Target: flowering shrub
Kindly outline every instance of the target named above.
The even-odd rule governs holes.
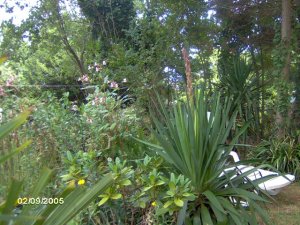
[[[87,144],[91,146],[97,147],[101,146],[101,149],[108,149],[113,147],[117,147],[124,154],[124,149],[130,135],[134,135],[138,133],[140,129],[139,122],[140,124],[140,120],[137,116],[134,107],[130,107],[123,109],[119,108],[122,102],[117,100],[117,102],[110,92],[101,92],[97,87],[95,92],[87,97],[88,103],[81,108],[83,121],[87,121],[90,132],[90,137]]]

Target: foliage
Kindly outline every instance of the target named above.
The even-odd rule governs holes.
[[[0,4],[0,14],[12,19],[1,22],[0,37],[0,52],[6,56],[0,58],[0,82],[0,124],[4,123],[27,108],[33,108],[28,122],[2,139],[0,145],[3,155],[12,156],[1,165],[0,176],[0,194],[11,192],[7,184],[11,179],[24,180],[19,191],[24,196],[30,196],[40,177],[44,177],[42,194],[46,196],[58,196],[64,192],[65,185],[74,186],[75,190],[90,190],[106,172],[112,173],[115,181],[100,194],[91,196],[91,204],[71,220],[70,224],[193,224],[222,222],[229,224],[255,223],[254,213],[260,209],[255,205],[264,199],[250,193],[259,181],[253,184],[246,183],[243,176],[234,177],[235,169],[224,171],[228,153],[241,133],[249,145],[260,141],[262,137],[270,142],[259,145],[253,152],[283,171],[298,174],[299,116],[299,74],[299,2],[294,0],[291,14],[292,30],[290,48],[286,47],[281,35],[281,1],[260,1],[180,0],[176,1],[164,0],[38,0],[34,6],[26,0],[10,0]],[[201,89],[209,95],[220,92],[221,99],[195,96],[194,104],[186,102],[186,96],[173,100],[172,95],[183,96],[185,85],[184,63],[181,52],[182,47],[188,51],[191,64],[193,89]],[[273,119],[281,119],[283,133],[296,136],[278,141],[271,140],[274,127]],[[149,156],[145,156],[146,148],[130,136],[151,143],[155,151],[148,152]],[[282,69],[287,61],[291,61],[289,79],[282,79]],[[29,11],[28,18],[18,22],[17,9]],[[28,139],[33,140],[27,151],[21,151],[20,146]],[[155,131],[149,135],[150,113],[154,118]],[[58,172],[50,178],[50,171],[42,169],[44,165]],[[29,209],[22,216],[29,215],[38,215],[37,211]],[[72,203],[57,208],[56,214],[66,206],[75,211]],[[20,183],[15,180],[11,186],[17,191]],[[212,117],[207,120],[206,111],[212,111]],[[155,100],[155,92],[159,94],[161,103]],[[35,207],[42,211],[48,207]],[[158,151],[166,160],[157,156]],[[243,207],[247,202],[250,210]]]
[[[270,141],[262,141],[259,145],[252,149],[250,153],[252,157],[258,158],[263,162],[271,165],[281,172],[293,174],[299,177],[300,167],[300,148],[299,144],[296,144],[294,140],[290,138],[286,138],[281,140],[273,139],[268,140]]]
[[[134,16],[133,0],[126,0],[122,1],[112,0],[94,1],[78,0],[78,3],[83,12],[90,21],[93,28],[94,37],[100,36],[104,39],[104,38],[109,39],[124,38],[124,30],[128,29],[130,23]]]
[[[117,100],[109,93],[96,92],[88,97],[89,102],[81,107],[74,102],[69,101],[67,92],[62,98],[58,99],[49,92],[45,92],[39,99],[31,98],[19,98],[16,96],[12,96],[5,98],[1,105],[3,112],[1,112],[3,122],[8,120],[19,112],[24,108],[32,106],[33,111],[27,124],[21,128],[8,138],[3,141],[2,145],[4,149],[20,145],[19,143],[28,139],[32,139],[31,148],[10,160],[5,167],[9,171],[5,172],[1,171],[1,184],[8,182],[11,175],[20,178],[27,177],[23,189],[24,193],[29,194],[31,187],[40,174],[39,171],[45,164],[50,168],[59,171],[51,190],[55,189],[61,186],[60,176],[69,174],[71,180],[72,176],[77,182],[81,177],[77,173],[79,170],[90,171],[85,173],[87,178],[94,181],[96,168],[101,165],[101,159],[118,155],[127,156],[131,158],[138,157],[144,154],[142,149],[136,142],[129,138],[129,134],[143,136],[143,131],[140,126],[140,120],[136,114],[136,110],[134,107],[120,108],[121,101]],[[68,161],[67,152],[74,154],[74,159]],[[62,170],[62,168],[68,168],[73,163],[74,169]],[[80,161],[80,166],[75,166]],[[4,188],[1,193],[5,192]],[[101,100],[105,98],[105,102]]]
[[[104,193],[99,196],[101,199],[98,204],[102,209],[103,211],[112,210],[113,212],[110,216],[123,221],[126,225],[126,222],[137,223],[147,220],[147,216],[155,224],[164,219],[168,218],[176,221],[176,215],[181,208],[183,207],[184,201],[192,200],[196,199],[191,188],[190,181],[182,175],[177,176],[171,172],[169,179],[165,175],[170,173],[165,171],[161,165],[162,161],[160,157],[151,157],[147,156],[141,161],[136,161],[133,166],[128,166],[128,162],[124,161],[122,162],[118,157],[114,161],[109,158],[108,165],[108,170],[112,173],[115,180],[114,184],[107,189]]]
[[[67,169],[67,174],[64,174],[60,177],[62,177],[62,181],[78,182],[80,180],[85,180],[85,182],[92,180],[92,181],[96,180],[98,173],[96,173],[97,169],[102,165],[98,165],[102,162],[97,163],[97,158],[99,158],[101,152],[90,151],[88,152],[79,151],[75,153],[74,152],[74,156],[70,151],[66,151],[66,156],[64,158],[63,157],[65,166]]]
[[[191,184],[190,180],[181,175],[178,176],[169,172],[162,165],[163,161],[161,157],[152,157],[146,156],[141,160],[135,160],[134,163],[130,163],[117,157],[115,160],[108,158],[107,163],[100,163],[101,166],[95,167],[91,170],[85,170],[83,164],[89,165],[89,161],[86,156],[90,156],[94,153],[90,152],[85,154],[81,152],[72,157],[70,152],[69,157],[73,163],[69,165],[69,171],[74,171],[74,167],[79,169],[72,178],[69,174],[62,176],[63,181],[70,184],[78,182],[80,178],[85,181],[87,185],[93,185],[97,177],[106,172],[111,173],[114,179],[114,183],[107,188],[99,197],[97,205],[92,206],[91,210],[101,212],[100,214],[94,213],[90,214],[90,218],[103,221],[119,221],[126,224],[130,223],[139,223],[151,218],[154,223],[159,223],[159,221],[176,220],[176,215],[182,208],[185,201],[194,200],[195,196]]]
[[[212,224],[216,223],[243,224],[257,224],[255,214],[259,213],[262,218],[268,223],[268,219],[265,213],[255,201],[264,201],[264,199],[249,191],[251,185],[254,189],[256,184],[245,184],[244,181],[245,174],[240,175],[236,175],[236,171],[232,170],[228,173],[224,173],[227,159],[232,147],[236,142],[240,134],[245,131],[246,125],[241,129],[233,139],[229,146],[225,146],[224,144],[235,121],[236,112],[230,116],[231,103],[228,99],[222,104],[219,96],[214,96],[211,101],[201,93],[195,95],[194,102],[179,102],[171,108],[169,114],[160,102],[159,110],[163,119],[160,121],[154,117],[155,129],[153,132],[161,146],[146,143],[163,157],[167,161],[180,173],[191,180],[191,184],[197,195],[197,199],[192,203],[188,205],[186,221],[196,224]],[[241,203],[242,200],[248,202],[249,206],[249,211],[244,209]],[[209,119],[207,117],[207,111],[211,112]],[[209,109],[208,100],[211,107]]]
[[[74,152],[91,150],[98,151],[108,150],[116,146],[113,144],[122,142],[116,151],[123,151],[122,147],[126,148],[126,140],[128,140],[128,135],[137,133],[139,129],[139,120],[136,116],[135,108],[129,107],[125,109],[121,109],[122,100],[117,100],[108,92],[100,92],[98,88],[96,91],[87,97],[87,104],[80,106],[76,103],[68,100],[68,93],[64,93],[63,97],[59,100],[53,96],[50,92],[45,92],[36,105],[36,109],[32,116],[31,130],[26,134],[29,136],[37,136],[46,145],[45,148],[53,148],[54,143],[57,150],[62,153],[68,151]],[[47,143],[47,139],[53,140],[53,143]]]
[[[40,205],[38,210],[33,207],[34,203],[25,204],[26,200],[21,203],[19,201],[22,184],[23,182],[12,179],[11,185],[8,191],[6,201],[3,202],[0,207],[0,218],[1,224],[56,224],[63,224],[67,222],[85,207],[112,182],[112,177],[108,175],[94,185],[91,189],[87,190],[87,188],[77,188],[70,186],[66,188],[64,192],[59,195],[58,199],[62,199],[63,203],[56,205],[49,204],[45,207]],[[49,181],[52,172],[48,169],[42,170],[40,178],[32,190],[31,195],[29,199],[36,201],[40,200],[39,194],[42,194]],[[0,138],[2,139],[12,131],[25,122],[30,112],[24,112],[24,113],[0,127]],[[27,142],[8,154],[0,157],[0,164],[1,164],[15,154],[27,147],[29,143]],[[20,212],[17,212],[16,202],[21,205],[24,204]]]

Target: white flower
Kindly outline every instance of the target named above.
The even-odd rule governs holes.
[[[106,99],[105,97],[101,97],[100,100],[100,104],[101,104],[105,103]]]
[[[76,111],[78,111],[78,106],[74,104],[73,106],[72,104],[71,110]]]
[[[93,122],[94,121],[90,118],[87,118],[87,123],[88,123],[92,124]]]

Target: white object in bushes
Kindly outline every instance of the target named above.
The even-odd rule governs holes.
[[[290,174],[282,175],[279,174],[275,172],[273,172],[266,170],[261,169],[257,169],[257,170],[247,176],[248,179],[252,181],[256,180],[260,178],[265,177],[269,175],[276,175],[276,177],[270,179],[264,182],[259,184],[258,187],[262,190],[266,191],[268,194],[272,195],[276,195],[280,192],[282,188],[290,184],[295,180],[295,176]],[[254,167],[250,166],[240,165],[236,168],[241,172],[239,173],[244,173],[250,170],[254,169]],[[231,151],[230,154],[233,158],[235,162],[239,162],[240,160],[238,154],[235,152]]]

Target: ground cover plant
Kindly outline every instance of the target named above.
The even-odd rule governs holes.
[[[1,0],[0,6],[0,224],[134,225],[247,224],[281,224],[280,220],[295,223],[298,217],[295,212],[300,210],[291,193],[299,190],[300,130],[300,81],[299,38],[300,4],[298,0],[255,1],[251,0],[235,1],[208,0],[204,1],[130,0],[104,0],[98,1],[76,0]],[[242,175],[238,168],[242,164],[251,164],[257,167],[296,175],[296,182],[273,198],[257,187],[260,183],[266,181],[270,176],[250,182],[248,176],[255,168]],[[237,163],[231,162],[229,154],[232,150],[237,151],[244,161]],[[41,204],[41,198],[50,199],[47,204]],[[291,213],[286,209],[291,207]]]

